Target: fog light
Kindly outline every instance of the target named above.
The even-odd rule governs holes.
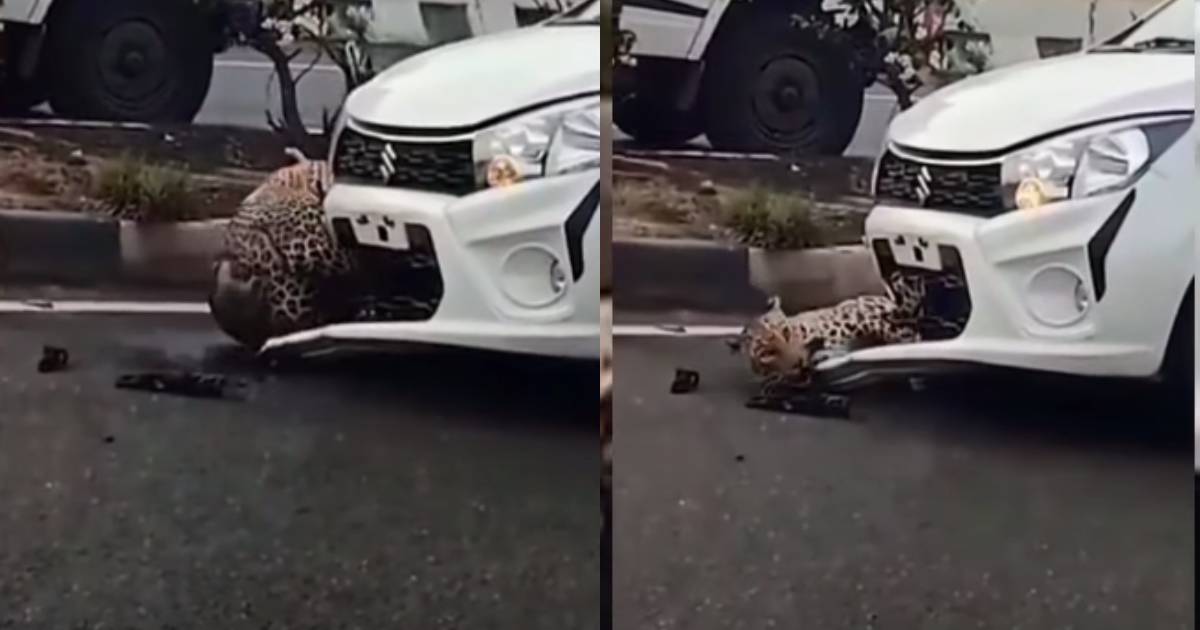
[[[1077,279],[1075,291],[1075,304],[1076,308],[1079,313],[1086,313],[1090,306],[1090,296],[1086,286],[1082,279]]]
[[[550,269],[550,282],[552,292],[556,295],[561,294],[566,288],[567,282],[567,278],[562,266],[556,258]]]
[[[505,187],[513,184],[519,181],[521,176],[520,169],[515,159],[506,155],[501,155],[492,159],[487,166],[486,177],[488,185],[492,187]]]
[[[555,302],[565,293],[568,283],[567,275],[557,257],[549,250],[540,246],[528,245],[516,249],[508,254],[501,266],[501,286],[506,296],[519,305],[533,308],[546,306]]]
[[[1076,323],[1086,315],[1091,305],[1090,293],[1082,277],[1067,267],[1057,266],[1043,269],[1035,274],[1031,279],[1027,288],[1029,310],[1034,317],[1043,324],[1058,327],[1066,326]]]

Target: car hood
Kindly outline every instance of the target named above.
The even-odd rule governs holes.
[[[346,111],[355,120],[379,125],[412,128],[453,128],[472,127],[520,109],[571,96],[599,93],[600,73],[597,54],[600,44],[600,28],[592,25],[545,25],[528,27],[470,39],[438,47],[401,61],[353,92],[347,100]]]
[[[995,152],[1070,127],[1136,114],[1194,110],[1195,56],[1180,54],[1124,53],[1110,52],[1071,55],[1016,65],[968,78],[931,94],[894,119],[889,130],[889,141],[903,146],[932,151],[957,152]]]

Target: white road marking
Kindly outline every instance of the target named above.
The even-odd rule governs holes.
[[[237,60],[219,60],[215,62],[215,68],[242,69],[251,70],[274,71],[274,65],[268,62]],[[315,72],[319,71],[326,72],[341,72],[337,66],[328,64],[318,64],[311,69]],[[308,68],[310,64],[304,63],[292,63],[290,66],[292,72],[299,72]]]
[[[704,159],[748,161],[764,161],[775,162],[780,161],[780,157],[772,154],[739,153],[725,152],[701,149],[669,149],[655,150],[619,149],[617,155],[639,157],[693,158]]]
[[[0,300],[0,313],[41,313],[80,314],[84,313],[103,314],[209,314],[208,304],[203,302],[158,302],[65,300],[28,299],[30,300]]]
[[[614,325],[612,334],[616,337],[727,337],[739,334],[742,330],[742,326],[722,326],[706,325],[690,326],[668,325]]]
[[[209,314],[209,305],[204,302],[160,302],[138,301],[50,300],[41,298],[32,298],[24,300],[0,300],[0,314],[27,313],[60,314]],[[684,326],[676,324],[654,325],[615,325],[612,330],[615,337],[727,337],[739,334],[743,328],[739,326],[717,325]]]
[[[98,129],[152,130],[151,126],[146,123],[75,120],[56,118],[0,118],[0,125],[11,125],[19,127],[66,127]]]

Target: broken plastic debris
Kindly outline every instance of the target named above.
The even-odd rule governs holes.
[[[176,394],[186,396],[205,398],[225,398],[233,389],[244,387],[244,382],[232,380],[222,375],[185,372],[175,373],[147,373],[122,375],[116,382],[116,388]]]
[[[752,398],[745,403],[748,408],[816,416],[849,418],[849,400],[846,396],[840,395],[820,393],[782,397],[777,397],[760,395]]]
[[[676,369],[675,377],[670,389],[671,393],[676,394],[690,393],[698,388],[700,376],[698,372],[691,370],[680,368]]]
[[[39,373],[47,373],[59,371],[67,367],[69,360],[69,354],[66,349],[50,346],[44,346],[43,351],[43,355],[37,366]]]

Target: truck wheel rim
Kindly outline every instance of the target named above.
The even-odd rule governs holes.
[[[169,59],[165,43],[157,30],[151,25],[137,20],[119,24],[105,35],[98,60],[100,78],[104,92],[111,98],[124,104],[136,104],[151,96],[167,83],[169,72]]]
[[[809,64],[795,57],[777,57],[767,62],[761,69],[755,84],[752,103],[756,120],[762,131],[775,138],[794,140],[810,132],[815,125],[817,109],[820,105],[820,88],[817,74]]]

